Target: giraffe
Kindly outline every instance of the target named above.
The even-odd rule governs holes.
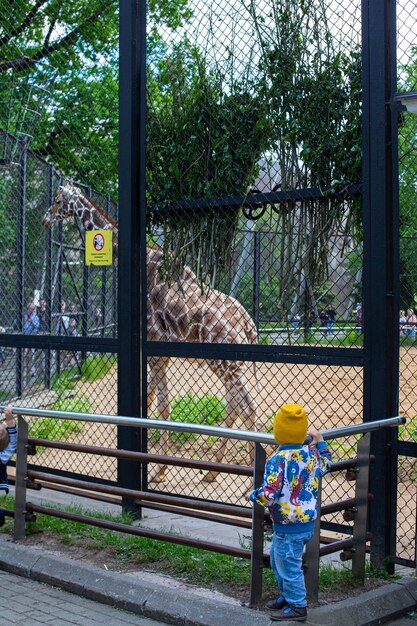
[[[240,344],[244,343],[257,344],[257,329],[251,317],[238,300],[215,289],[203,289],[192,270],[187,265],[175,279],[169,283],[161,275],[162,250],[147,245],[147,284],[148,296],[147,319],[147,336],[150,341],[167,341]],[[118,225],[101,207],[70,182],[58,188],[52,203],[42,219],[43,226],[47,228],[53,224],[77,216],[85,230],[113,229],[113,252],[116,260],[118,249]],[[209,368],[223,383],[225,390],[226,410],[224,422],[225,427],[232,427],[238,417],[242,417],[246,429],[251,430],[256,426],[256,403],[247,386],[246,375],[247,366],[244,362],[224,359],[210,359],[208,363]],[[169,357],[151,357],[148,361],[148,395],[147,399],[148,413],[156,396],[158,415],[164,420],[169,420],[169,404],[167,370],[169,363]],[[166,479],[167,465],[159,465],[151,481],[162,482]],[[221,438],[215,459],[221,463],[226,452],[228,440]],[[162,451],[166,456],[169,446],[168,432],[164,430],[161,437]],[[248,445],[248,461],[253,463],[253,445]],[[211,481],[216,479],[216,472],[208,472],[204,480]]]

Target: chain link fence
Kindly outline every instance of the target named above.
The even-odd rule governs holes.
[[[310,421],[322,430],[363,420],[363,371],[359,363],[363,346],[361,172],[361,26],[360,3],[282,2],[249,3],[245,2],[206,3],[189,1],[177,27],[150,16],[147,67],[147,214],[150,245],[159,248],[148,250],[148,329],[150,342],[169,341],[219,344],[215,359],[155,358],[148,373],[156,395],[150,395],[149,416],[272,431],[272,418],[282,403],[298,402],[308,408]],[[222,498],[242,505],[249,485],[242,479],[157,466],[150,469],[150,487],[197,497]],[[148,433],[151,451],[247,464],[249,452],[240,443],[227,446],[220,440],[187,437],[173,433],[163,438],[156,432]],[[279,363],[228,359],[220,344],[248,346],[260,344],[282,356]],[[325,502],[354,496],[353,484],[335,476],[326,483]],[[355,456],[356,438],[333,444],[335,460]],[[326,517],[328,532],[349,534],[351,529],[340,513]],[[338,350],[344,350],[342,362],[337,363]]]
[[[98,379],[105,383],[100,391],[100,411],[117,412],[117,360],[114,354],[99,351],[94,340],[117,337],[117,266],[85,266],[85,237],[82,213],[59,216],[59,209],[74,207],[77,193],[85,197],[90,209],[96,204],[117,221],[118,61],[118,4],[99,1],[90,3],[22,2],[13,3],[1,2],[0,35],[0,325],[3,336],[15,335],[16,342],[5,341],[0,350],[0,397],[2,402],[13,402],[32,406],[76,411],[85,410],[95,411],[98,394],[93,387]],[[31,425],[32,435],[41,437],[84,440],[104,445],[117,437],[113,427],[103,426],[101,433],[75,432],[70,422],[60,425],[52,420],[38,420]],[[93,475],[102,471],[103,462],[90,463],[89,457],[72,459],[65,468],[56,454],[39,450],[33,461],[42,466]],[[43,218],[50,207],[55,219],[49,221]],[[83,350],[73,342],[80,338],[85,341]],[[73,195],[62,195],[62,187],[73,190]],[[106,473],[112,463],[106,463]]]
[[[363,243],[361,191],[361,2],[307,0],[258,3],[228,0],[220,4],[193,0],[159,0],[148,5],[146,151],[148,340],[148,417],[271,430],[273,415],[283,402],[303,403],[316,427],[326,429],[361,421],[363,410],[363,323],[362,287]],[[117,413],[117,358],[94,347],[94,338],[117,338],[118,162],[118,5],[104,0],[29,3],[1,3],[0,83],[4,85],[0,103],[0,323],[6,334],[43,336],[49,348],[0,345],[0,398],[33,406],[102,413]],[[415,307],[414,285],[413,166],[414,120],[405,113],[400,142],[402,308]],[[219,499],[241,504],[246,483],[151,465],[148,487],[197,497]],[[151,429],[148,434],[148,451],[246,463],[249,452],[238,444],[226,448],[222,441],[175,434],[161,437]],[[412,43],[411,4],[404,0],[398,10],[400,81],[405,90],[413,89],[415,50]],[[413,322],[407,319],[401,327],[401,412],[410,413],[415,380]],[[111,446],[116,442],[115,428],[107,425],[58,432],[56,424],[33,422],[34,434]],[[40,450],[35,464],[116,480],[116,467],[74,454],[63,469],[57,452]],[[85,265],[85,230],[113,230],[113,265],[98,267]],[[161,356],[154,346],[160,341],[185,343],[190,352],[183,357]],[[330,479],[325,496],[343,498],[353,495],[348,482]],[[265,346],[265,362],[256,354],[247,359],[234,355],[233,347],[260,345]],[[355,440],[345,440],[333,448],[336,461],[353,455]],[[409,492],[412,472],[400,461],[400,500]],[[401,523],[401,550],[413,544],[413,526]],[[341,532],[342,517],[334,514],[328,527]],[[208,358],[191,344],[215,346]],[[400,436],[414,440],[412,419]],[[91,342],[83,351],[73,340],[80,337]],[[280,357],[277,362],[267,361],[273,349]],[[414,511],[404,516],[415,522]]]
[[[400,412],[408,417],[407,424],[401,428],[399,434],[400,440],[411,444],[417,443],[415,406],[416,402],[416,379],[417,345],[416,341],[417,317],[415,313],[417,305],[416,294],[416,269],[417,231],[415,197],[417,160],[415,155],[417,119],[408,109],[400,112],[399,139],[399,186],[400,208],[400,301],[399,322],[400,344]],[[400,558],[413,561],[415,556],[416,508],[416,463],[417,451],[411,456],[400,456],[398,462],[397,553]],[[397,42],[398,92],[408,92],[417,90],[417,60],[413,34],[416,27],[416,15],[413,3],[399,1],[397,9]]]

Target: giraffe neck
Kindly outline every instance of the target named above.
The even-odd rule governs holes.
[[[85,196],[78,196],[74,203],[74,213],[80,220],[85,230],[102,230],[113,229],[113,251],[116,257],[118,252],[118,228],[117,224],[102,208],[89,198]]]

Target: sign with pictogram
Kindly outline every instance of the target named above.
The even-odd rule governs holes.
[[[92,265],[101,266],[112,265],[113,237],[113,232],[110,228],[109,230],[98,230],[86,231],[85,250],[85,263],[87,266]]]

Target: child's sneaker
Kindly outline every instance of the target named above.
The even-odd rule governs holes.
[[[280,596],[279,598],[272,600],[268,601],[266,605],[267,609],[270,610],[277,611],[283,609],[286,605],[287,607],[287,602],[283,596]]]
[[[278,611],[273,612],[270,614],[271,620],[276,621],[305,621],[307,618],[307,611],[306,607],[295,607],[288,605],[282,609]]]

